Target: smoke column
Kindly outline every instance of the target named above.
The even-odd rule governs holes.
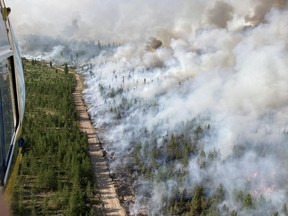
[[[103,129],[102,137],[105,142],[104,147],[110,159],[111,174],[116,173],[121,179],[121,170],[138,170],[133,182],[133,194],[136,198],[129,201],[130,214],[165,215],[170,201],[177,198],[177,194],[186,194],[188,199],[192,197],[196,187],[203,186],[207,196],[213,195],[221,184],[226,195],[216,207],[222,216],[227,214],[227,209],[237,211],[239,215],[270,215],[277,210],[282,215],[287,214],[287,161],[288,145],[287,141],[288,121],[288,59],[288,26],[286,1],[276,0],[211,1],[189,0],[129,1],[125,0],[100,2],[87,0],[80,4],[71,0],[70,10],[68,3],[42,2],[45,6],[55,8],[55,15],[48,20],[20,19],[16,26],[18,31],[25,34],[35,33],[34,26],[41,25],[40,33],[51,35],[43,25],[52,26],[59,36],[65,35],[75,39],[95,39],[120,42],[124,44],[111,52],[103,52],[89,61],[92,65],[82,67],[86,82],[85,99],[89,106],[89,111],[97,128]],[[168,152],[174,136],[183,134],[195,145],[186,159]],[[253,201],[253,207],[247,209],[235,196],[240,191],[251,194]],[[153,167],[149,174],[141,175],[141,163],[144,168]],[[60,20],[60,14],[71,11],[65,20]],[[184,137],[179,145],[180,154],[185,155],[180,146],[184,146]],[[30,16],[40,16],[38,11]],[[155,151],[154,163],[151,158]]]

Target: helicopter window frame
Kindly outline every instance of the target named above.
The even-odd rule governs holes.
[[[5,23],[3,19],[0,18],[0,47],[5,47],[9,46],[10,48],[10,44],[7,33],[7,28]]]
[[[5,154],[4,156],[5,149],[5,145],[2,144],[5,143],[5,130],[4,126],[3,109],[2,102],[1,89],[0,91],[0,144],[1,142],[0,151],[0,179],[2,179],[4,178],[5,170]]]
[[[16,123],[17,117],[16,119],[15,104],[15,100],[13,84],[13,78],[11,64],[11,58],[8,58],[3,61],[0,61],[0,80],[1,102],[2,114],[1,112],[2,120],[2,133],[4,132],[5,133],[1,136],[4,137],[4,144],[3,142],[3,138],[1,141],[2,161],[5,160],[5,164],[8,162],[9,156],[11,150],[11,146],[12,146],[14,142]]]
[[[4,176],[6,175],[6,171],[9,165],[9,161],[15,138],[15,131],[17,120],[15,113],[15,89],[14,85],[13,62],[13,52],[11,48],[8,35],[8,31],[4,22],[3,19],[0,19],[0,81],[0,107],[0,128],[1,132],[0,143],[0,184],[3,184]]]
[[[24,92],[20,92],[25,87],[23,73],[23,68],[17,64],[21,64],[21,59],[15,40],[13,33],[13,29],[11,28],[9,20],[3,20],[3,12],[2,15],[2,20],[0,17],[0,190],[1,192],[1,187],[7,183],[10,171],[10,167],[12,166],[15,148],[21,126],[21,121],[23,120],[23,116],[25,99],[25,89]],[[0,9],[2,9],[2,4],[0,4]]]

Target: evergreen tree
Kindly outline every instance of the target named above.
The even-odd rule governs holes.
[[[202,207],[202,202],[203,188],[201,187],[197,187],[195,190],[191,203],[191,208],[190,213],[193,215],[198,216],[198,215],[200,216],[202,212],[203,208]]]
[[[69,72],[68,65],[66,62],[64,65],[64,72],[67,73]]]
[[[102,46],[100,41],[98,39],[98,41],[97,45],[100,50],[102,49]]]
[[[253,208],[253,203],[251,195],[249,193],[244,197],[243,202],[243,207],[246,208]]]

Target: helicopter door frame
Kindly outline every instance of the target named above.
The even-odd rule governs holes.
[[[6,172],[10,169],[11,163],[11,157],[15,146],[16,130],[18,126],[19,122],[17,119],[17,108],[15,102],[16,97],[15,93],[15,80],[13,56],[13,51],[10,46],[5,44],[5,45],[0,47],[0,76],[7,74],[7,78],[5,86],[11,90],[4,89],[0,85],[0,101],[1,99],[0,107],[1,123],[0,131],[1,129],[0,152],[1,156],[0,157],[0,185],[5,185],[7,181],[8,177],[8,172]],[[5,102],[12,110],[8,111],[7,115],[5,115]],[[8,98],[3,98],[4,94],[8,94]],[[3,83],[4,84],[6,80],[2,79]],[[7,131],[8,130],[9,134],[7,136]],[[7,38],[0,38],[5,40]],[[4,22],[1,19],[0,22]],[[6,137],[9,135],[12,137]],[[9,126],[8,128],[5,126]]]
[[[19,127],[19,112],[18,105],[17,101],[18,101],[17,95],[16,82],[16,77],[14,63],[14,55],[7,57],[6,61],[8,68],[8,70],[11,76],[10,79],[11,87],[10,85],[11,91],[12,106],[13,112],[14,128],[13,135],[12,135],[9,147],[8,146],[9,150],[5,152],[7,152],[5,163],[5,174],[3,182],[5,186],[7,182],[10,174],[10,168],[13,161],[13,153],[15,148],[17,136],[17,131]]]

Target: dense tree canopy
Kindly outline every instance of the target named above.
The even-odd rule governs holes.
[[[24,65],[27,96],[25,117],[23,128],[23,137],[25,138],[24,155],[14,191],[12,206],[14,215],[95,215],[91,206],[97,202],[94,195],[96,190],[92,171],[90,158],[87,152],[87,136],[80,132],[78,124],[78,115],[74,106],[72,94],[74,89],[75,81],[73,74],[59,72],[48,66],[41,64],[34,60],[32,64],[26,60]]]

